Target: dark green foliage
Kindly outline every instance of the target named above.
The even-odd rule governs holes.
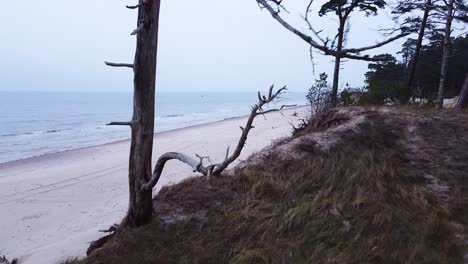
[[[443,48],[443,35],[439,34],[434,34],[429,37],[430,42],[422,48],[412,90],[408,90],[405,86],[405,82],[409,70],[407,65],[411,62],[406,60],[410,58],[413,51],[413,40],[410,39],[403,44],[403,48],[401,52],[404,61],[399,62],[390,54],[377,55],[389,61],[368,64],[369,71],[365,74],[366,78],[366,92],[361,99],[361,103],[372,104],[382,104],[387,98],[404,104],[410,97],[427,99],[428,101],[432,101],[436,99],[440,78],[440,71]],[[452,98],[458,95],[464,82],[465,76],[468,71],[468,35],[455,38],[451,47],[452,55],[449,60],[449,65],[450,69],[448,77],[448,82],[445,97]]]
[[[428,0],[399,0],[396,5],[392,12],[394,16],[394,20],[402,20],[401,26],[403,31],[415,33],[420,31],[422,20],[422,14],[425,10],[427,6]],[[430,15],[426,25],[426,34],[430,31],[434,30],[437,26],[437,19]],[[440,1],[441,0],[431,0],[432,3]]]
[[[428,45],[424,46],[421,52],[420,62],[417,69],[415,79],[416,91],[419,91],[419,97],[428,98],[435,98],[439,83],[440,69],[443,50],[443,36],[435,34],[431,37],[431,41]],[[452,55],[449,59],[449,69],[448,81],[445,93],[445,98],[451,98],[458,95],[463,84],[465,75],[468,71],[468,35],[456,38],[452,41],[451,50]]]
[[[408,38],[402,46],[402,50],[396,54],[401,54],[403,62],[405,65],[409,65],[410,61],[411,61],[415,54],[416,47],[417,41],[416,39]]]
[[[349,86],[348,82],[345,87],[341,93],[339,99],[341,107],[342,106],[347,106],[356,105],[358,104],[363,93],[361,90],[349,87]]]
[[[384,8],[387,3],[383,0],[330,0],[321,7],[319,14],[321,16],[325,15],[330,12],[334,12],[338,15],[339,14],[348,14],[352,12],[352,11],[356,9],[363,12],[367,15],[376,15],[379,8]]]
[[[381,54],[381,55],[374,56],[378,58],[385,58],[386,60],[381,62],[371,63],[368,67],[369,71],[365,74],[367,87],[366,88],[367,92],[366,96],[362,98],[363,102],[361,103],[376,104],[383,104],[389,101],[393,103],[397,102],[401,103],[405,103],[410,99],[410,94],[405,85],[405,65],[401,63],[397,62],[396,58],[389,54]]]

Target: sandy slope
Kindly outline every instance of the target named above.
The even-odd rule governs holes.
[[[49,264],[59,261],[66,257],[83,256],[89,242],[100,236],[99,230],[119,221],[125,213],[127,204],[127,171],[129,140],[110,144],[48,155],[0,165],[0,255],[6,255],[11,258],[18,257],[21,263]],[[161,133],[155,136],[155,157],[166,151],[179,151],[190,154],[210,155],[214,161],[222,159],[228,145],[234,146],[240,134],[239,126],[245,124],[246,117],[242,117]],[[262,117],[258,117],[240,159],[242,159],[268,145],[274,139],[290,135],[291,123],[297,124],[306,112],[306,108],[283,111],[284,116],[279,113],[267,114],[267,121]],[[180,163],[174,161],[169,163],[158,185],[158,189],[164,185],[175,183],[192,175],[190,168]],[[294,111],[299,113],[298,117],[291,116]]]

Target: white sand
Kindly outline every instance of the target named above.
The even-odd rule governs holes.
[[[70,257],[84,256],[88,243],[98,238],[102,235],[98,230],[107,228],[111,225],[120,221],[126,212],[128,195],[127,173],[129,140],[88,148],[47,155],[8,163],[0,164],[0,255],[5,255],[9,258],[18,257],[21,264],[46,264],[55,263]],[[213,123],[160,133],[155,135],[154,158],[167,151],[179,151],[191,155],[198,154],[211,156],[214,162],[223,158],[227,145],[234,147],[241,132],[239,126],[245,124],[246,116]],[[268,114],[266,120],[261,116],[257,118],[240,159],[242,159],[270,144],[272,140],[289,135],[292,129],[290,123],[297,124],[306,114],[307,108],[303,107],[284,111],[284,116],[277,112]],[[157,191],[162,186],[178,182],[193,175],[190,168],[176,161],[170,161],[167,166],[157,186]],[[297,118],[291,115],[296,111],[300,114]]]

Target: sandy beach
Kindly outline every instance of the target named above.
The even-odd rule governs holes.
[[[21,264],[45,264],[56,263],[67,258],[84,256],[88,243],[101,236],[98,231],[120,221],[126,212],[128,199],[127,174],[129,139],[109,144],[52,154],[6,163],[0,165],[0,255],[5,255],[10,258],[19,258]],[[227,145],[235,146],[240,135],[239,126],[245,123],[246,117],[239,117],[216,122],[159,133],[155,137],[153,159],[165,152],[178,151],[191,155],[198,154],[211,157],[215,163],[224,157]],[[240,160],[269,145],[273,140],[290,135],[292,129],[291,124],[298,124],[300,119],[305,117],[308,107],[301,107],[284,111],[271,113],[255,120],[255,127],[250,134]],[[188,166],[173,160],[168,164],[155,190],[156,193],[163,185],[173,184],[195,175]],[[292,116],[295,111],[299,116]]]

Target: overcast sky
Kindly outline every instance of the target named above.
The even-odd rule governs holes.
[[[263,89],[269,84],[288,85],[292,91],[303,92],[311,85],[320,72],[325,71],[331,75],[333,68],[333,58],[315,54],[315,77],[312,72],[308,44],[286,30],[274,20],[266,10],[260,10],[255,0],[205,0],[199,1],[177,0],[162,0],[157,80],[157,91],[249,91]],[[0,10],[0,53],[2,60],[0,67],[0,91],[7,91],[112,91],[123,92],[132,90],[132,70],[106,67],[102,61],[133,62],[135,38],[129,34],[135,27],[136,11],[126,9],[123,5],[136,3],[131,1],[101,0],[97,1],[85,0],[80,1],[46,0],[36,1],[11,1]],[[376,17],[352,16],[348,47],[355,47],[372,44],[383,38],[377,29],[392,26],[388,9]],[[341,84],[348,82],[353,86],[362,86],[367,62],[349,62],[343,65]],[[287,17],[296,26],[306,31],[306,26],[300,18],[304,1],[295,0]],[[332,16],[328,18],[317,18],[313,20],[317,29],[336,34],[337,21]],[[400,49],[402,40],[373,53],[394,52]],[[312,15],[317,17],[317,7]]]

